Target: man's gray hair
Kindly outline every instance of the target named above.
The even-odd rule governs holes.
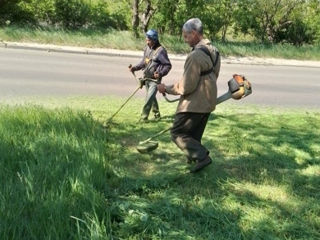
[[[193,30],[201,34],[202,36],[203,32],[203,28],[201,20],[198,18],[192,18],[190,19],[184,23],[182,30],[185,32],[189,33],[193,31]]]

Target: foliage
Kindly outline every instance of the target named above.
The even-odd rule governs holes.
[[[153,19],[150,24],[156,28],[160,29],[161,32],[168,32],[171,34],[177,35],[181,34],[181,29],[185,21],[190,18],[195,17],[200,18],[204,25],[204,30],[207,36],[211,38],[215,38],[217,34],[221,29],[224,23],[223,18],[220,13],[217,9],[222,5],[213,3],[216,1],[198,0],[193,0],[189,1],[185,0],[180,0],[178,5],[174,3],[177,1],[167,0],[164,1],[159,1],[158,9]]]
[[[166,32],[176,35],[181,34],[181,27],[186,20],[192,17],[199,17],[203,22],[206,35],[212,39],[221,36],[222,40],[226,42],[228,30],[234,30],[235,36],[239,33],[252,35],[257,39],[263,42],[277,43],[281,42],[299,45],[306,43],[312,43],[319,38],[319,24],[310,24],[310,19],[319,19],[318,15],[320,3],[319,1],[289,0],[275,0],[269,1],[257,0],[242,0],[238,1],[232,0],[193,0],[189,1],[183,0],[176,1],[168,0],[153,3],[157,10],[153,18],[150,23],[151,26],[160,30],[160,32]]]
[[[122,30],[127,29],[127,23],[125,19],[125,13],[116,9],[121,9],[122,5],[112,11],[112,13],[109,9],[109,3],[104,0],[98,0],[93,2],[86,0],[74,0],[70,1],[60,0],[55,0],[56,14],[56,18],[58,22],[61,22],[64,27],[73,29],[81,27],[90,28],[111,28],[118,29]]]
[[[9,19],[13,23],[26,23],[34,25],[48,25],[59,26],[70,29],[85,28],[111,28],[124,30],[128,28],[127,16],[128,8],[123,2],[119,3],[112,3],[113,7],[110,7],[111,4],[109,0],[60,0],[16,0],[14,1],[3,2],[4,6],[0,12],[0,20],[4,21]]]
[[[1,3],[0,12],[0,25],[4,23],[5,21],[9,21],[12,23],[22,23],[20,22],[31,24],[35,24],[36,22],[35,16],[29,10],[24,8],[25,0],[5,0]]]
[[[104,1],[100,1],[100,5],[104,5],[103,4],[108,6],[108,10],[110,17],[113,22],[112,28],[119,30],[128,30],[130,26],[131,17],[130,12],[130,5],[129,0],[122,0],[116,1],[110,0],[106,0]]]
[[[273,43],[280,42],[285,42],[292,43],[296,45],[300,45],[303,43],[312,43],[314,39],[314,35],[312,30],[304,20],[304,14],[301,13],[306,5],[303,0],[272,0],[267,2],[263,0],[240,0],[239,8],[235,11],[235,15],[238,21],[235,24],[236,31],[240,31],[243,33],[250,33],[263,42],[268,41]]]
[[[274,41],[277,42],[284,42],[291,43],[295,45],[299,45],[300,46],[305,43],[312,43],[314,40],[314,33],[310,27],[301,19],[295,19],[287,28],[276,32],[274,37]]]
[[[318,0],[310,0],[306,6],[303,12],[304,21],[305,25],[307,25],[312,32],[314,40],[314,41],[316,44],[320,44],[320,1]]]
[[[38,21],[38,23],[42,23],[53,24],[55,23],[56,11],[55,4],[55,0],[31,0],[27,1],[22,1],[20,5],[21,5],[22,9],[33,14],[34,15],[34,19]]]
[[[237,41],[239,36],[253,37],[255,41],[275,43],[287,43],[299,46],[306,44],[320,44],[320,0],[272,0],[268,1],[260,0],[155,0],[121,0],[117,1],[105,0],[2,0],[0,11],[0,25],[13,24],[60,27],[70,29],[89,28],[93,29],[100,28],[111,28],[119,30],[131,30],[137,37],[148,28],[158,29],[160,33],[167,33],[171,35],[181,35],[181,29],[184,22],[189,18],[198,17],[202,20],[206,36],[212,39],[220,38],[224,41],[230,40],[232,35]]]
[[[67,0],[69,1],[61,0],[56,0],[55,3],[56,13],[56,17],[58,22],[60,21],[63,26],[67,28],[77,28],[83,26],[89,22],[89,20],[91,13],[91,9],[88,3],[84,1],[74,0]]]

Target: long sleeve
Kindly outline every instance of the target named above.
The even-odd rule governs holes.
[[[166,92],[175,95],[180,95],[180,99],[177,108],[177,113],[184,112],[209,113],[215,109],[217,100],[217,76],[219,75],[220,65],[220,59],[215,68],[214,67],[214,72],[207,72],[211,69],[213,64],[211,59],[205,52],[196,49],[202,46],[208,49],[213,59],[215,59],[217,49],[211,45],[210,41],[206,39],[203,39],[196,45],[194,49],[187,57],[184,67],[184,72],[182,78],[176,83],[170,86],[166,86]]]
[[[187,58],[184,66],[184,70],[183,77],[178,82],[173,85],[169,86],[166,87],[166,92],[170,94],[177,95],[187,95],[195,91],[199,83],[200,79],[200,74],[201,68],[199,62],[195,57],[195,56],[192,52]]]
[[[172,65],[168,57],[167,51],[163,48],[162,49],[159,53],[157,59],[160,63],[160,64],[156,70],[161,76],[166,76],[168,74],[172,67]]]

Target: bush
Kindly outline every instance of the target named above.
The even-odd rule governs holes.
[[[306,43],[309,44],[311,43],[316,39],[314,38],[315,34],[310,27],[301,20],[300,19],[296,19],[295,21],[290,24],[287,28],[283,29],[280,31],[276,32],[275,38],[275,42],[285,42],[293,44],[299,46]]]
[[[45,23],[50,24],[54,24],[55,22],[55,0],[30,0],[26,3],[24,3],[24,9],[28,9],[28,11],[32,13],[35,19],[37,19],[37,24],[45,22]]]
[[[68,29],[89,28],[111,28],[123,30],[128,29],[129,21],[127,16],[129,11],[127,7],[125,7],[124,3],[110,3],[105,0],[97,0],[93,1],[85,0],[15,0],[11,1],[3,0],[0,3],[0,24],[4,24],[8,20],[13,23],[20,24],[29,23],[27,24],[37,25],[45,23],[49,25],[61,26]],[[109,11],[110,4],[117,8],[112,10],[112,14],[110,10]]]
[[[85,26],[89,22],[91,11],[90,7],[87,3],[82,0],[56,0],[55,4],[56,14],[56,21],[66,28],[77,28]]]
[[[22,0],[3,0],[5,1],[1,2],[0,9],[0,24],[4,24],[6,21],[10,21],[12,23],[34,24],[36,23],[35,16],[27,9],[23,7],[24,1]]]
[[[105,1],[99,1],[99,2],[91,7],[90,25],[93,27],[104,28],[111,28],[115,29],[124,30],[128,28],[125,20],[125,16],[122,15],[116,12],[112,14],[110,13],[109,6]]]

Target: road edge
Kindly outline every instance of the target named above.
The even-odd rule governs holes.
[[[64,46],[49,44],[42,44],[23,42],[13,42],[1,41],[0,46],[2,48],[17,49],[34,50],[52,52],[56,52],[76,54],[98,55],[107,56],[127,57],[138,58],[142,57],[142,51],[122,50],[118,49],[96,48],[79,47],[71,46]],[[320,68],[320,61],[300,60],[269,58],[247,57],[236,57],[231,56],[227,57],[222,57],[222,62],[228,64],[262,65],[289,66],[302,67],[311,67]],[[170,60],[179,60],[184,61],[186,58],[186,54],[174,54],[168,53]]]

